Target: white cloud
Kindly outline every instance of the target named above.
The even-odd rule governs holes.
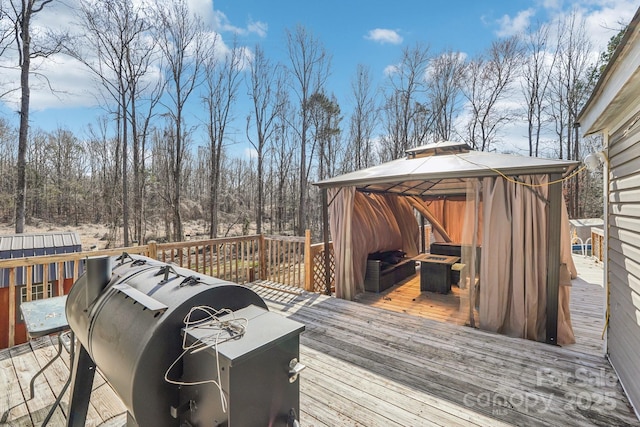
[[[602,6],[592,10],[585,12],[585,31],[590,36],[595,48],[599,51],[606,49],[607,42],[613,36],[625,25],[629,23],[638,7],[636,0],[619,0],[617,1],[601,1]]]
[[[399,70],[399,66],[396,64],[392,64],[387,66],[384,68],[383,73],[385,76],[390,76],[398,72]]]
[[[214,22],[215,18],[213,4],[213,0],[187,0],[187,5],[189,10],[195,15],[199,17],[206,24],[210,24]]]
[[[62,108],[93,107],[101,103],[100,92],[103,88],[94,75],[81,63],[65,55],[58,54],[49,58],[32,61],[31,94],[30,104],[33,111],[38,111],[54,108]],[[221,58],[228,54],[231,48],[223,40],[219,33],[220,29],[239,32],[244,34],[253,33],[261,37],[266,36],[267,24],[252,20],[245,29],[231,25],[225,15],[214,10],[212,0],[187,0],[188,7],[195,15],[199,16],[208,27],[216,29],[208,33],[209,43],[215,46],[216,55]],[[65,3],[53,2],[44,12],[37,15],[33,22],[34,39],[48,29],[62,30],[67,29],[73,35],[84,30],[78,26],[76,13],[78,5],[77,1],[71,0]],[[19,74],[15,50],[8,50],[0,60],[0,93],[19,88]],[[8,94],[0,101],[10,109],[17,111],[20,97],[19,89]],[[245,47],[240,47],[244,59],[241,66],[245,68],[250,59],[250,53]],[[158,69],[152,69],[147,79],[154,80],[161,78]],[[144,1],[134,0],[135,3]]]
[[[249,47],[243,46],[236,48],[238,57],[239,56],[240,60],[237,68],[241,71],[249,70],[254,57],[253,52]]]
[[[499,28],[495,33],[500,37],[506,37],[518,34],[525,30],[529,26],[531,19],[535,14],[535,10],[532,8],[527,9],[519,12],[513,17],[505,15],[498,20]]]
[[[246,147],[243,151],[244,155],[243,157],[247,159],[256,159],[258,158],[258,154],[256,149],[251,147],[247,148]]]
[[[35,72],[30,79],[31,92],[30,105],[34,111],[43,110],[48,108],[87,107],[95,106],[98,102],[94,93],[95,84],[94,77],[87,68],[76,60],[64,55],[59,54],[51,57],[47,60],[40,63],[35,63],[32,68]],[[16,66],[12,68],[3,70],[2,79],[7,90],[12,85],[18,88],[19,76],[19,71]],[[20,91],[16,90],[2,100],[12,108],[19,109]]]
[[[390,44],[398,44],[402,43],[403,39],[396,30],[375,28],[377,29],[370,30],[363,38],[374,41],[381,44],[389,43]]]
[[[563,0],[542,0],[541,2],[541,6],[546,9],[560,10],[561,9],[563,4]]]
[[[221,32],[229,32],[241,35],[255,34],[262,38],[266,37],[268,28],[268,24],[263,22],[250,20],[246,28],[240,27],[232,24],[224,13],[220,11],[214,11],[214,17],[213,26],[216,31]]]
[[[258,36],[262,38],[266,37],[268,28],[268,24],[258,21],[250,21],[248,25],[247,26],[247,31],[250,33],[254,33],[258,35]]]

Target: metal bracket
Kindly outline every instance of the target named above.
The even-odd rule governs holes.
[[[297,358],[294,358],[290,361],[289,366],[289,382],[292,383],[296,381],[301,371],[305,369],[307,366],[303,364],[298,361]]]
[[[166,265],[161,267],[158,271],[154,276],[164,275],[163,279],[158,283],[162,285],[166,283],[169,281],[169,273],[173,272],[178,278],[180,276],[178,272],[170,265]]]
[[[116,258],[116,261],[120,261],[120,265],[124,264],[127,258],[131,260],[131,261],[135,261],[134,258],[132,258],[130,254],[129,254],[125,251],[123,251],[121,255]]]
[[[200,281],[197,277],[192,275],[185,278],[179,285],[179,287],[196,285],[200,283]]]
[[[173,418],[177,419],[183,414],[188,411],[192,412],[196,410],[197,406],[195,400],[188,400],[181,405],[177,407],[171,406],[170,409],[170,413]]]

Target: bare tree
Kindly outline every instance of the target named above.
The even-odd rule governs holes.
[[[132,98],[131,121],[133,131],[134,129],[133,148],[134,199],[134,235],[136,240],[141,244],[145,244],[146,226],[146,207],[147,207],[145,195],[148,183],[148,177],[146,163],[149,156],[148,153],[149,142],[151,138],[150,134],[152,130],[152,120],[156,114],[156,108],[160,101],[164,90],[165,80],[159,80],[151,87],[148,85],[144,85],[144,92],[148,95],[146,99],[140,100],[145,102],[144,109],[135,107],[136,103]]]
[[[574,125],[581,106],[585,101],[591,90],[589,72],[591,68],[590,55],[592,48],[591,43],[585,29],[584,19],[579,19],[578,10],[574,11],[558,23],[558,55],[552,71],[549,94],[552,115],[555,122],[558,139],[558,157],[573,160],[579,159],[579,152],[578,141],[575,135]]]
[[[397,92],[391,92],[386,95],[384,101],[382,108],[383,133],[381,137],[377,155],[381,162],[386,162],[398,158],[403,155],[404,151],[402,123],[401,118],[403,109],[402,108],[403,102],[401,94]]]
[[[369,67],[362,64],[358,64],[355,77],[351,83],[352,96],[354,104],[353,112],[349,120],[349,133],[346,151],[353,154],[350,156],[346,156],[343,164],[342,171],[346,172],[371,166],[374,162],[373,144],[372,140],[374,131],[378,117],[378,109],[376,103],[375,95],[372,89],[372,81]]]
[[[310,117],[313,143],[311,153],[317,153],[317,177],[319,181],[335,175],[340,150],[339,144],[340,130],[339,124],[341,120],[340,109],[335,96],[328,97],[323,93],[315,93],[309,99]]]
[[[446,51],[430,59],[427,86],[427,91],[433,123],[433,136],[434,142],[451,140],[454,129],[454,122],[460,111],[460,101],[466,65],[463,55],[459,52]]]
[[[0,217],[3,221],[9,222],[15,218],[15,171],[17,159],[17,150],[15,144],[16,136],[16,131],[6,118],[0,117]]]
[[[488,151],[496,140],[501,126],[512,120],[513,112],[500,106],[499,102],[505,99],[509,92],[510,86],[514,79],[521,56],[520,41],[516,36],[492,42],[487,52],[471,61],[468,66],[464,94],[468,101],[470,113],[470,119],[467,125],[467,137],[473,148],[483,151]]]
[[[394,159],[404,155],[405,151],[409,148],[424,144],[431,126],[430,116],[426,102],[426,76],[429,59],[429,47],[419,43],[412,47],[403,48],[401,62],[389,73],[389,80],[390,88],[387,94],[383,111],[387,129],[382,141],[386,150],[385,160]]]
[[[320,41],[303,27],[299,25],[293,32],[286,31],[288,58],[290,62],[289,70],[292,77],[292,87],[298,99],[299,105],[300,126],[297,130],[299,141],[299,165],[297,226],[296,231],[298,235],[303,235],[307,226],[309,165],[308,150],[310,126],[310,112],[308,102],[312,94],[321,92],[329,75],[330,64],[331,58]]]
[[[207,58],[209,47],[207,43],[212,41],[207,39],[201,20],[190,12],[185,0],[174,0],[168,4],[160,6],[157,17],[160,29],[157,40],[162,55],[167,84],[166,94],[168,98],[167,113],[173,124],[172,139],[176,146],[171,152],[174,156],[171,160],[171,175],[173,192],[170,202],[172,216],[173,234],[172,238],[176,241],[183,240],[183,227],[181,215],[181,195],[183,162],[187,151],[185,121],[184,113],[186,105],[191,95],[200,82],[201,72]]]
[[[32,72],[31,63],[32,59],[46,58],[60,51],[65,36],[53,36],[50,32],[46,38],[33,37],[32,30],[32,20],[48,6],[53,0],[16,0],[10,2],[10,9],[6,15],[13,25],[13,38],[18,59],[18,66],[20,70],[20,121],[18,139],[18,145],[16,189],[15,204],[16,209],[15,222],[15,233],[24,233],[25,217],[26,189],[26,155],[29,133],[30,93],[31,95],[30,76]]]
[[[27,166],[26,175],[27,186],[30,190],[26,196],[25,214],[27,217],[44,218],[49,218],[49,215],[55,210],[50,207],[50,201],[49,180],[54,178],[53,174],[49,168],[48,159],[48,135],[43,131],[39,129],[35,129],[30,132],[26,162]]]
[[[78,198],[82,197],[78,179],[78,175],[82,175],[82,166],[84,155],[84,149],[73,133],[66,129],[59,128],[47,135],[47,147],[46,158],[48,165],[50,184],[48,192],[53,198],[53,210],[56,214],[56,220],[63,223],[71,222],[77,225],[80,215],[77,203]]]
[[[173,202],[176,191],[174,187],[176,183],[174,179],[174,171],[177,145],[175,142],[175,130],[171,118],[165,117],[166,125],[162,128],[156,128],[152,133],[152,155],[151,166],[152,174],[154,178],[150,185],[150,196],[160,208],[161,215],[161,219],[164,225],[165,234],[164,239],[168,240],[172,240],[174,235],[173,224]],[[186,153],[183,153],[182,158],[186,157]],[[183,160],[180,167],[184,166]]]
[[[253,113],[247,117],[247,137],[257,153],[257,184],[258,188],[256,212],[256,233],[261,234],[264,209],[264,161],[266,145],[273,136],[275,129],[275,122],[282,107],[284,84],[281,74],[276,67],[272,66],[261,47],[257,45],[254,50],[250,68],[249,93],[253,102]],[[255,141],[251,136],[249,130],[252,120],[255,133]]]
[[[529,156],[538,156],[540,149],[540,138],[542,131],[542,126],[545,120],[548,99],[547,95],[551,76],[551,69],[554,67],[557,55],[557,50],[548,53],[549,26],[543,24],[536,29],[530,28],[525,36],[526,57],[523,63],[522,75],[524,80],[521,85],[526,104],[526,113],[528,128]]]
[[[558,57],[552,72],[549,94],[550,98],[550,110],[555,123],[555,127],[558,138],[558,157],[571,160],[581,160],[580,139],[578,135],[577,119],[580,109],[591,92],[594,83],[592,69],[591,56],[592,46],[583,20],[576,9],[570,14],[558,23]],[[580,215],[580,200],[582,196],[582,192],[579,179],[575,176],[567,184],[570,188],[568,192],[567,206],[570,217],[575,218]]]
[[[243,50],[234,43],[233,47],[226,54],[223,60],[218,64],[213,56],[205,68],[205,95],[203,99],[207,114],[207,127],[210,155],[210,176],[209,189],[210,203],[209,207],[210,227],[209,234],[211,238],[217,237],[218,227],[219,194],[224,144],[228,126],[232,119],[232,109],[237,99],[239,85],[241,81],[241,74],[242,64],[245,59]]]
[[[98,119],[96,124],[89,127],[87,131],[88,137],[88,156],[90,160],[90,187],[93,191],[90,207],[93,211],[90,221],[97,222],[104,221],[110,224],[116,224],[120,211],[117,201],[121,192],[121,184],[118,179],[120,170],[116,165],[120,163],[118,157],[119,138],[109,136],[109,122],[107,117],[103,116]],[[116,240],[116,228],[111,226],[109,239],[111,242]]]
[[[15,26],[14,19],[12,16],[12,9],[13,3],[9,0],[0,0],[0,57],[3,57],[8,54],[12,54],[12,49],[16,47],[15,40]],[[0,85],[2,89],[0,92],[0,99],[4,98],[11,93],[21,89],[12,82],[6,82],[2,81]]]
[[[270,175],[269,181],[274,187],[271,192],[272,225],[275,221],[275,230],[280,233],[284,231],[291,217],[290,212],[295,212],[296,201],[298,197],[295,191],[295,185],[298,179],[295,175],[295,165],[296,157],[293,128],[290,124],[289,119],[294,114],[294,110],[290,104],[286,92],[282,92],[282,106],[277,117],[273,139],[269,141]]]
[[[141,151],[141,134],[138,121],[138,108],[145,102],[152,106],[156,105],[157,91],[150,102],[146,100],[147,94],[151,92],[149,79],[150,69],[154,62],[155,37],[150,37],[153,28],[149,16],[149,10],[142,5],[137,6],[126,0],[107,0],[97,3],[87,0],[82,0],[80,10],[80,23],[87,31],[72,45],[68,46],[67,53],[79,60],[95,75],[104,91],[101,95],[104,103],[115,114],[117,135],[116,158],[115,167],[121,171],[122,183],[121,200],[123,224],[123,237],[125,246],[130,244],[129,228],[130,224],[129,193],[129,141],[132,140],[134,221],[134,233],[136,241],[143,239],[140,223],[142,204],[140,197],[142,156]]]

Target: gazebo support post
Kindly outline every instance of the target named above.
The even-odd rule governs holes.
[[[560,263],[561,221],[562,185],[560,174],[550,174],[549,178],[549,182],[554,182],[548,188],[549,209],[548,222],[548,246],[547,275],[546,292],[547,296],[546,311],[546,342],[557,346],[558,315],[558,306]]]
[[[425,220],[424,216],[420,213],[420,217],[421,225],[420,227],[421,231],[421,250],[422,254],[427,252],[426,247]]]
[[[330,261],[329,238],[328,208],[328,202],[327,189],[323,188],[321,192],[322,194],[322,213],[323,231],[324,253],[324,261],[325,283],[325,292],[327,295],[331,295],[331,280]]]

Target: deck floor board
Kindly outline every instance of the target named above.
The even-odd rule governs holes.
[[[300,339],[300,359],[307,367],[300,376],[300,425],[309,427],[348,426],[497,426],[516,425],[539,426],[640,426],[607,359],[599,352],[601,324],[591,313],[599,308],[598,284],[586,280],[575,287],[571,306],[578,344],[560,347],[498,335],[459,325],[460,317],[447,311],[453,304],[443,296],[424,298],[426,306],[392,312],[388,299],[378,305],[347,301],[304,292],[271,282],[260,282],[249,285],[268,303],[269,309],[306,324]],[[0,352],[0,410],[7,415],[5,424],[11,426],[36,426],[51,405],[64,377],[68,374],[68,360],[56,362],[55,368],[37,383],[37,399],[25,402],[25,386],[38,366],[46,362],[55,349],[54,340],[46,338]],[[125,407],[99,373],[95,381],[91,401],[93,414],[90,425],[121,426],[126,422]],[[56,422],[64,421],[64,414],[58,409]],[[409,295],[403,300],[405,304],[413,303],[414,296]]]

